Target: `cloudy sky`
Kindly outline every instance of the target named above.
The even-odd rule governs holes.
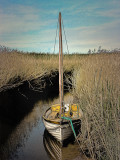
[[[2,45],[13,48],[25,51],[46,52],[53,52],[54,50],[55,37],[56,33],[58,17],[59,11],[61,11],[68,44],[69,50],[71,52],[87,53],[89,49],[95,49],[97,50],[100,45],[102,48],[109,49],[120,48],[120,0],[0,0],[0,45]],[[64,45],[63,51],[67,52],[66,45]],[[58,52],[58,44],[57,42],[55,51]],[[65,43],[65,38],[63,34],[63,43]]]

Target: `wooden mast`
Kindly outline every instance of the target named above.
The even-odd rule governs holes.
[[[62,114],[63,110],[63,102],[64,100],[63,97],[64,99],[63,94],[63,57],[62,42],[62,36],[61,21],[61,12],[59,12],[59,94],[61,109],[60,110],[60,114]]]

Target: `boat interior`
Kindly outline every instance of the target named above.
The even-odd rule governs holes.
[[[73,118],[71,119],[80,119],[82,116],[82,112],[80,108],[79,109],[78,105],[74,104],[71,105],[67,104],[64,106],[64,111],[60,116],[60,104],[55,104],[57,105],[53,105],[46,111],[45,118],[47,118],[49,120],[54,120],[59,121],[61,118],[61,116]]]

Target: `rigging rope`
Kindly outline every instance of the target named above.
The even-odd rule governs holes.
[[[54,49],[53,53],[55,53],[55,49],[57,36],[58,27],[58,23],[57,21],[57,26],[55,38]]]
[[[68,55],[69,53],[69,52],[67,40],[65,31],[63,21],[63,19],[61,17],[63,29],[65,38],[67,49]]]
[[[62,17],[61,16],[62,26],[65,38],[65,40],[67,48],[67,52],[69,55],[69,52],[67,40],[65,31]],[[54,49],[53,53],[55,53],[56,42],[57,38],[58,26],[59,20],[57,23],[57,26],[55,38]]]

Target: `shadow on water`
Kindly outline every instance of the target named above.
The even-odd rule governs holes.
[[[34,80],[30,82],[27,81],[23,84],[18,87],[5,91],[0,93],[0,120],[2,121],[4,120],[13,123],[11,124],[15,123],[15,124],[20,121],[23,117],[31,111],[35,103],[40,100],[46,101],[50,99],[52,100],[53,99],[56,97],[58,97],[59,91],[59,83],[58,78],[59,80],[59,76],[58,72],[55,72],[54,74],[47,76],[46,76],[39,80],[39,79]],[[69,91],[68,90],[69,85],[65,82],[64,87],[65,85],[64,92],[65,92]],[[66,72],[68,73],[64,73],[64,80],[67,75],[71,75],[71,72]],[[40,88],[39,90],[36,88]]]
[[[59,76],[58,72],[56,72],[50,76],[45,76],[44,78],[40,79],[40,85],[38,85],[38,82],[36,83],[39,79],[34,80],[29,83],[28,81],[24,82],[24,84],[20,85],[20,86],[0,93],[0,148],[4,146],[4,145],[7,141],[15,129],[20,123],[24,118],[27,115],[33,110],[34,106],[37,102],[41,100],[44,101],[52,100],[56,97],[58,97],[59,92],[58,90],[59,86],[59,82],[58,80]],[[65,92],[69,91],[68,90],[68,86],[66,82],[65,87]],[[65,78],[67,74],[71,76],[71,72],[69,72],[65,74],[64,78]],[[36,91],[37,88],[41,87],[39,88],[42,88],[38,91]]]

